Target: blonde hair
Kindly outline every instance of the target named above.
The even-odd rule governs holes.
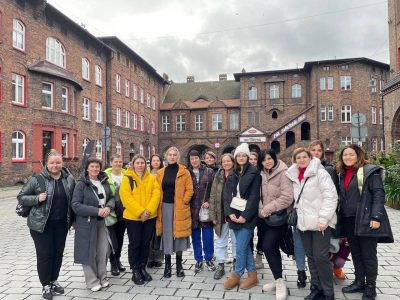
[[[51,150],[47,153],[46,158],[46,163],[48,162],[49,158],[54,156],[56,157],[60,157],[62,160],[62,154],[55,149],[49,149]]]
[[[322,153],[321,160],[324,160],[325,156],[325,148],[323,143],[321,143],[323,142],[319,140],[315,140],[313,141],[309,144],[308,149],[311,151],[312,148],[316,146],[320,146],[322,150]]]
[[[179,164],[180,158],[180,151],[175,146],[171,146],[173,147],[168,148],[165,153],[164,156],[166,160],[167,158],[167,156],[169,152],[174,151],[177,153],[177,161]]]

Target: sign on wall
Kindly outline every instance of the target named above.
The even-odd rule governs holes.
[[[276,131],[272,135],[273,140],[274,140],[281,136],[306,119],[306,114],[303,114],[301,115],[290,122]]]

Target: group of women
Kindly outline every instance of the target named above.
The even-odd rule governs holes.
[[[258,228],[257,260],[262,260],[263,251],[274,278],[263,286],[263,291],[274,292],[277,300],[287,299],[287,289],[283,277],[280,243],[290,228],[286,223],[288,213],[296,213],[297,221],[293,229],[295,258],[298,270],[298,287],[306,286],[305,260],[306,256],[311,277],[310,293],[305,299],[334,299],[332,264],[329,257],[331,238],[346,237],[350,248],[355,271],[355,281],[343,289],[344,293],[363,292],[363,300],[375,299],[377,272],[377,242],[394,242],[384,205],[385,197],[381,175],[382,169],[367,162],[364,151],[356,145],[347,145],[340,153],[336,170],[323,160],[323,144],[317,141],[310,144],[309,149],[299,148],[293,152],[292,164],[289,168],[270,148],[258,154],[251,153],[246,143],[240,144],[232,154],[226,153],[221,156],[221,165],[217,167],[215,154],[207,151],[204,165],[198,152],[192,150],[188,155],[187,167],[179,163],[180,155],[178,148],[170,147],[164,155],[168,165],[164,168],[159,154],[151,157],[151,171],[146,168],[146,158],[137,154],[126,171],[122,171],[122,159],[119,155],[112,157],[110,170],[102,171],[102,162],[95,158],[89,158],[80,179],[76,183],[66,169],[62,167],[62,156],[54,150],[49,153],[46,166],[41,174],[46,183],[46,191],[41,190],[38,176],[32,177],[18,195],[19,203],[31,207],[28,219],[28,226],[35,244],[39,277],[43,287],[42,294],[44,299],[52,299],[53,295],[65,293],[63,288],[57,281],[68,229],[73,223],[75,227],[75,262],[82,264],[87,287],[95,292],[109,286],[106,274],[106,265],[109,257],[113,276],[125,270],[120,260],[125,227],[129,238],[128,257],[134,283],[139,285],[152,280],[145,267],[160,267],[164,259],[164,278],[172,277],[171,256],[176,253],[176,277],[185,276],[181,253],[189,248],[191,237],[196,262],[194,272],[198,273],[205,267],[214,272],[214,279],[224,278],[229,236],[231,240],[234,265],[231,273],[224,283],[225,289],[248,289],[258,284],[258,280],[252,246],[254,228]],[[217,266],[212,262],[215,255]],[[214,231],[216,236],[214,253]]]

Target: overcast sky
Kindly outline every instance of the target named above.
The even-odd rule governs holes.
[[[306,61],[365,56],[372,59],[389,63],[387,11],[387,1],[377,0],[204,0],[140,0],[49,0],[47,1],[79,24],[83,24],[95,36],[117,36],[155,68],[159,74],[167,73],[174,82],[185,82],[188,75],[194,75],[196,81],[217,80],[220,73],[227,73],[229,79],[233,79],[233,73],[241,72],[243,67],[247,72],[302,67]]]

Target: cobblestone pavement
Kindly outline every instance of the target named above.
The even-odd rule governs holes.
[[[74,233],[72,232],[68,235],[64,258],[59,281],[65,288],[65,295],[54,297],[54,299],[127,299],[166,300],[217,299],[266,300],[275,298],[274,294],[262,292],[262,285],[273,278],[265,260],[266,269],[258,270],[259,285],[247,291],[236,289],[228,292],[223,289],[223,279],[214,281],[212,272],[204,270],[198,274],[194,274],[194,262],[192,250],[184,253],[184,265],[186,276],[180,279],[173,275],[170,279],[163,279],[163,268],[149,270],[154,280],[142,286],[135,286],[131,280],[131,273],[127,272],[117,277],[110,276],[111,286],[99,292],[92,292],[85,287],[83,274],[81,266],[73,264],[73,241]],[[41,286],[37,275],[34,245],[26,225],[26,219],[17,216],[14,211],[18,189],[14,188],[2,188],[0,192],[0,202],[3,208],[3,212],[0,217],[0,235],[1,239],[0,252],[0,299],[4,300],[31,299],[41,299]],[[379,255],[378,300],[384,300],[399,299],[400,281],[400,212],[387,208],[395,236],[396,244],[380,244],[378,250]],[[285,258],[284,263],[284,275],[289,291],[289,299],[303,299],[309,292],[309,285],[304,289],[298,289],[296,285],[297,278],[295,264],[291,259]],[[336,299],[362,299],[360,294],[343,295],[341,291],[342,286],[349,284],[354,277],[352,273],[352,263],[348,262],[345,268],[348,279],[344,281],[335,280],[335,293]],[[126,239],[122,259],[123,264],[127,266],[127,241]],[[230,263],[227,270],[231,269]]]

